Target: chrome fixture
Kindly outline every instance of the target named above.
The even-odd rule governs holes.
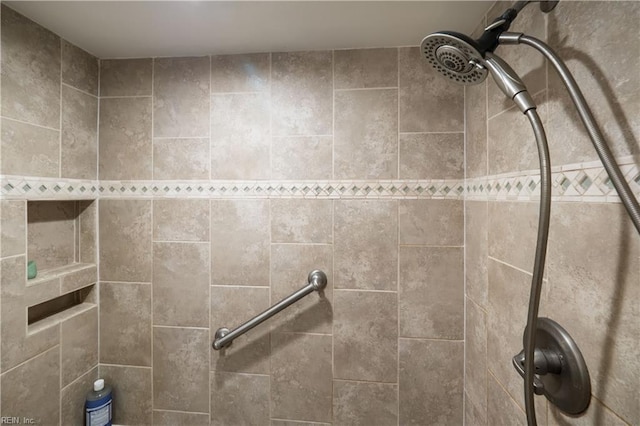
[[[531,1],[519,1],[487,26],[482,36],[476,40],[459,33],[444,31],[431,34],[424,38],[421,44],[421,52],[436,71],[451,80],[466,85],[481,83],[490,72],[498,87],[520,108],[530,121],[536,140],[540,162],[541,192],[537,241],[526,328],[523,337],[524,349],[513,358],[513,364],[518,373],[524,377],[524,391],[528,426],[537,426],[534,403],[534,393],[542,394],[561,410],[573,415],[583,413],[588,407],[591,396],[590,378],[586,364],[577,345],[560,325],[547,318],[538,318],[539,308],[549,229],[551,198],[551,180],[549,151],[545,132],[533,102],[521,80],[511,67],[492,52],[501,44],[511,45],[523,44],[533,47],[543,54],[555,68],[567,88],[595,149],[636,228],[640,234],[640,206],[628,185],[598,127],[579,87],[564,63],[550,47],[538,39],[519,33],[507,33],[511,23],[517,15]],[[559,1],[540,1],[540,10],[547,13],[554,9]]]
[[[315,291],[319,292],[323,291],[327,284],[327,276],[322,270],[314,270],[308,274],[308,284],[299,290],[274,305],[243,324],[230,331],[227,327],[220,327],[215,333],[215,339],[212,345],[214,350],[219,350],[231,345],[232,341],[296,302]]]

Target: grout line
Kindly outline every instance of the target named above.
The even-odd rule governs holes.
[[[152,327],[155,328],[179,329],[199,330],[203,330],[208,328],[206,327],[186,326],[175,326],[167,325],[153,324]]]
[[[100,96],[101,99],[113,99],[132,98],[151,98],[154,96],[150,95],[119,95],[115,96]]]
[[[131,368],[135,368],[149,370],[153,368],[150,366],[144,366],[125,364],[120,364],[104,363],[100,363],[100,366],[109,367],[114,367]]]
[[[492,256],[488,255],[487,258],[496,262],[503,265],[516,270],[525,274],[532,276],[532,273],[513,265]],[[547,281],[547,278],[544,278],[545,282]]]
[[[26,121],[13,118],[4,116],[0,117],[2,120],[6,120],[32,126],[43,129],[61,132],[61,129],[54,128],[46,126],[39,125],[34,123],[31,123]],[[56,180],[56,177],[51,178]]]
[[[152,243],[167,244],[208,244],[211,242],[209,241],[191,241],[187,240],[183,241],[179,240],[156,240],[152,239]],[[161,201],[163,200],[153,199],[153,202]]]
[[[8,373],[14,370],[23,366],[27,363],[57,348],[61,350],[61,346],[59,342],[49,348],[41,352],[40,352],[33,356],[23,361],[8,369],[2,371],[1,375],[0,376],[4,376]],[[61,382],[61,367],[60,369],[60,384]]]
[[[267,285],[263,286],[242,285],[227,285],[213,284],[209,286],[211,287],[224,288],[234,288],[259,289],[270,289],[270,286]]]
[[[150,287],[150,331],[150,340],[151,388],[151,410],[153,411],[155,405],[154,378],[154,372],[153,368],[154,362],[154,315],[154,300],[153,271],[155,266],[153,237],[154,221],[154,200],[151,200],[150,205],[151,239],[149,252],[151,255],[151,276],[152,281]],[[153,146],[155,123],[154,109],[155,104],[154,100],[155,96],[155,58],[152,58],[151,65],[151,151],[151,176],[154,176]]]
[[[394,386],[398,387],[398,383],[394,382],[390,382],[372,381],[351,379],[335,378],[334,377],[333,381],[342,382],[363,383],[361,384],[378,384],[385,385]]]
[[[399,86],[382,86],[378,87],[373,87],[351,88],[346,88],[338,89],[334,88],[334,92],[347,92],[360,91],[381,90],[397,90]],[[334,86],[335,88],[335,83]]]
[[[463,353],[462,374],[463,378],[462,387],[462,410],[463,426],[465,421],[466,404],[465,391],[467,380],[466,374],[467,354],[468,347],[467,336],[467,306],[466,302],[467,282],[467,229],[467,196],[462,198],[463,210],[463,222],[462,226],[463,236],[463,247],[462,251],[463,261],[463,273],[462,277],[463,283],[462,291],[463,303]],[[467,110],[468,100],[467,98],[468,86],[465,86],[463,92],[463,170],[464,188],[467,188],[467,157],[468,151],[467,147],[468,137],[468,121]]]
[[[435,338],[413,337],[401,336],[397,336],[401,340],[407,340],[424,341],[445,342],[460,343],[464,343],[464,339],[457,339]]]
[[[384,290],[364,289],[359,289],[335,288],[334,286],[334,293],[335,291],[346,292],[359,292],[378,293],[382,293],[395,294],[398,292],[395,290]]]
[[[62,179],[62,135],[63,131],[62,127],[63,107],[63,93],[62,68],[64,57],[63,53],[64,47],[63,39],[59,37],[60,49],[59,88],[59,115],[58,150],[59,148],[58,157],[58,177]],[[59,347],[58,360],[58,389],[62,389],[63,380],[62,379],[62,347],[63,339],[62,324],[59,325],[58,340]],[[74,261],[75,259],[76,251],[75,219],[74,222]],[[62,392],[59,392],[58,399],[58,408],[62,407]],[[59,423],[62,424],[62,410],[59,408],[58,419]],[[62,280],[59,280],[58,287],[58,292],[62,284]],[[75,212],[75,206],[74,204],[74,214]],[[28,229],[28,221],[26,226]]]
[[[99,99],[99,96],[88,92],[84,90],[78,88],[72,85],[67,83],[61,82],[61,85],[68,88],[72,89],[81,93],[92,97],[96,99]]]
[[[209,413],[208,412],[190,411],[173,410],[167,409],[152,409],[152,411],[173,413],[188,414],[207,415],[208,417]]]
[[[69,388],[71,386],[79,382],[86,376],[91,373],[94,369],[98,370],[98,364],[95,364],[95,365],[91,367],[85,372],[78,377],[62,388],[60,390],[61,393],[65,390]]]
[[[438,131],[412,132],[407,132],[399,131],[400,136],[401,135],[431,135],[431,134],[435,135],[452,134],[458,135],[462,135],[466,132],[462,131]]]

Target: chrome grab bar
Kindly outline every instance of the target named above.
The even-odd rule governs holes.
[[[230,346],[233,340],[250,330],[301,299],[315,291],[321,292],[327,285],[327,276],[322,270],[314,270],[308,274],[308,284],[297,291],[238,327],[230,331],[227,327],[221,327],[216,331],[214,340],[212,346],[215,351]]]

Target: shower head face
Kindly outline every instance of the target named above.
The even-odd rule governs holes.
[[[481,65],[484,61],[483,56],[479,51],[474,40],[465,35],[453,32],[438,32],[429,35],[422,40],[421,47],[421,52],[435,70],[445,77],[459,84],[468,85],[478,84],[485,80],[488,73],[485,67]]]

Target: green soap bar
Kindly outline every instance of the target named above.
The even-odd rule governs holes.
[[[28,261],[27,270],[27,275],[28,279],[32,279],[36,277],[37,275],[37,269],[35,261]]]

